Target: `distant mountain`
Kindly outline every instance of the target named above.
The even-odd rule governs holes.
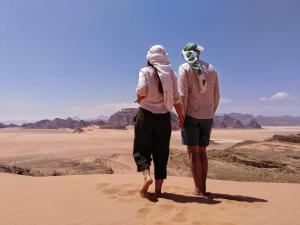
[[[133,120],[135,116],[137,113],[138,109],[136,108],[124,108],[126,109],[122,109],[119,111],[110,116],[108,120],[108,125],[123,126],[133,125],[132,124]]]
[[[13,127],[17,127],[17,125],[13,124],[12,123],[7,125],[7,124],[0,123],[0,129],[3,128]]]
[[[23,128],[42,129],[51,129],[68,128],[72,129],[81,128],[93,125],[102,125],[106,123],[103,121],[98,120],[94,121],[89,121],[89,122],[82,120],[75,120],[71,118],[63,119],[57,118],[53,120],[46,120],[48,119],[43,120],[33,123],[25,123],[20,126]]]
[[[125,126],[132,125],[133,120],[138,110],[137,108],[124,108],[126,109],[122,109],[119,111],[110,116],[110,117],[108,120],[107,125],[114,126]],[[175,113],[171,112],[171,125],[173,130],[177,130],[179,129],[177,116]]]
[[[293,116],[275,116],[271,117],[263,116],[260,115],[255,117],[256,119],[261,125],[266,126],[300,126],[300,116],[295,117]]]
[[[0,128],[7,128],[9,126],[4,124],[2,124],[4,123],[0,123]]]
[[[256,118],[253,115],[249,114],[233,113],[229,113],[231,114],[227,114],[231,117],[237,120],[238,120],[244,125],[248,123],[252,120]]]
[[[265,126],[300,126],[300,116],[296,117],[292,116],[255,116],[248,114],[234,113],[230,113],[229,116],[231,116],[233,118],[238,120],[244,124],[244,125],[248,123],[252,120],[255,119],[260,125]]]
[[[3,124],[8,125],[12,125],[10,124],[17,125],[21,125],[25,123],[32,123],[37,121],[25,120],[7,120],[5,121],[1,121]]]
[[[256,129],[259,129],[263,127],[258,123],[256,119],[252,119],[243,126],[246,128],[254,129],[252,128]]]
[[[239,129],[248,128],[258,128],[256,127],[251,127],[252,124],[249,124],[248,127],[246,127],[238,120],[234,118],[227,114],[226,114],[222,116],[215,116],[213,126],[215,128],[235,128]]]

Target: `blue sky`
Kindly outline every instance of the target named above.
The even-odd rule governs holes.
[[[215,66],[219,75],[222,100],[218,113],[236,112],[269,115],[300,115],[300,65],[299,61],[300,43],[300,0],[251,0],[199,1],[119,0],[46,0],[0,0],[0,121],[11,120],[35,120],[45,118],[76,116],[83,118],[92,118],[102,115],[108,115],[122,107],[131,107],[135,98],[135,88],[138,76],[138,71],[146,62],[145,55],[150,46],[156,44],[165,45],[175,72],[183,61],[180,52],[185,43],[191,41],[201,44],[206,48],[201,57]]]

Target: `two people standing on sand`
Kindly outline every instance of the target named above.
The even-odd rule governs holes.
[[[207,164],[206,148],[209,143],[213,119],[214,114],[216,110],[220,99],[217,75],[212,65],[199,60],[200,53],[204,49],[200,46],[192,43],[188,43],[182,52],[183,56],[186,62],[179,67],[178,84],[176,76],[170,65],[167,53],[163,46],[159,45],[152,46],[149,50],[147,54],[148,65],[139,71],[139,81],[136,89],[137,97],[137,101],[140,106],[135,119],[135,131],[133,155],[137,166],[137,171],[142,173],[144,177],[144,182],[140,191],[142,198],[146,195],[149,187],[153,182],[150,172],[150,168],[152,157],[154,165],[155,191],[156,196],[161,195],[162,184],[167,175],[167,165],[169,154],[169,148],[171,133],[171,124],[170,111],[175,107],[181,129],[183,144],[187,145],[191,169],[193,175],[195,186],[195,194],[201,196],[206,195],[206,182],[208,163]]]

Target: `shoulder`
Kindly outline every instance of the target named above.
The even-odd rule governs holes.
[[[216,73],[215,67],[210,63],[206,62],[207,61],[200,60],[200,63],[203,68],[204,66],[204,70],[205,69],[207,73]]]
[[[188,63],[184,63],[180,65],[178,71],[178,75],[181,76],[188,76],[186,75],[190,72],[191,68]]]
[[[179,66],[179,70],[189,70],[190,68],[189,64],[188,63],[184,63]]]
[[[150,66],[144,66],[146,67],[142,67],[139,71],[145,75],[150,74],[154,72],[154,68]]]

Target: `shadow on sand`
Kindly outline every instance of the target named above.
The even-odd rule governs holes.
[[[223,199],[235,201],[244,202],[252,203],[257,202],[268,202],[268,200],[254,197],[239,195],[222,194],[220,193],[210,193],[213,199]]]
[[[171,200],[178,203],[195,203],[212,204],[217,204],[222,202],[218,200],[214,200],[213,198],[200,197],[196,196],[189,196],[177,194],[165,192],[159,197],[161,198]]]
[[[254,197],[238,195],[234,195],[215,193],[210,193],[210,197],[205,197],[189,196],[171,193],[166,192],[159,198],[168,199],[178,203],[195,203],[212,204],[216,204],[221,203],[220,199],[223,199],[235,201],[252,203],[257,202],[268,202],[267,200]]]

